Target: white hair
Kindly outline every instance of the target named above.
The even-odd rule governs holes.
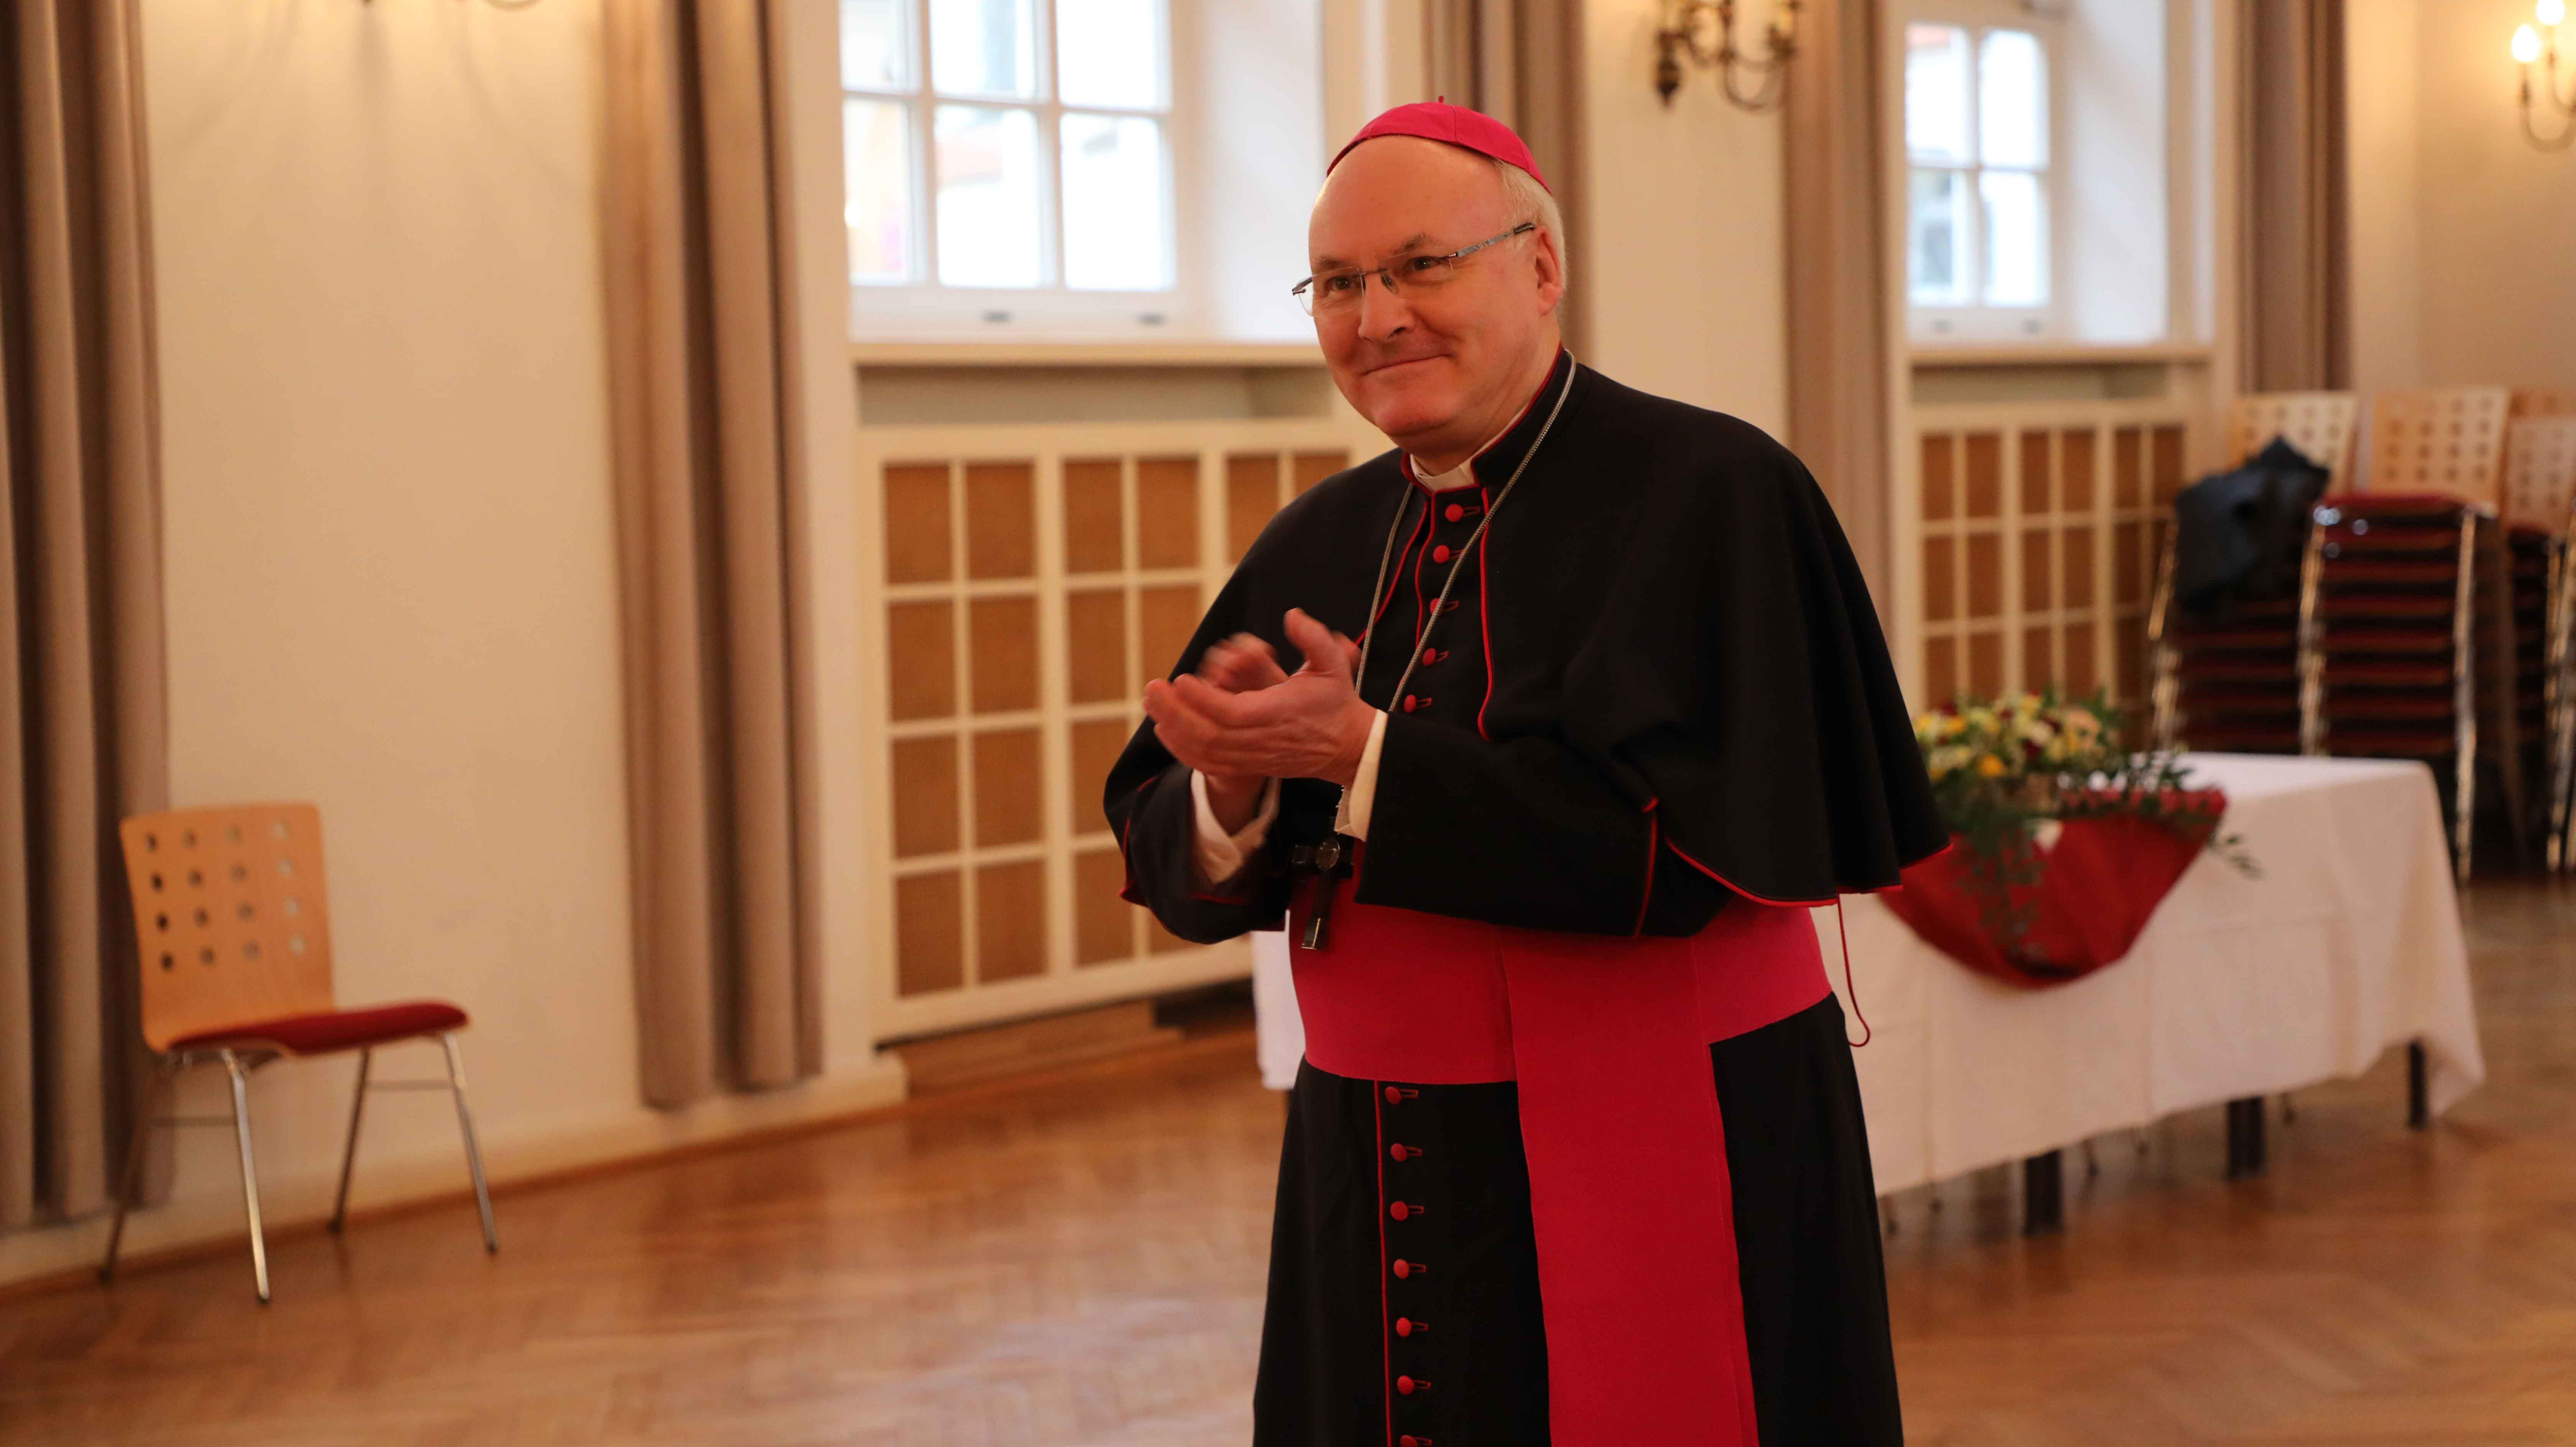
[[[1506,161],[1488,158],[1516,218],[1535,220],[1555,241],[1561,264],[1570,283],[1570,254],[1561,208],[1555,197],[1530,173]]]

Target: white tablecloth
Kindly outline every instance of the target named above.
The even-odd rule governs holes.
[[[2362,1073],[2390,1046],[2420,1038],[2430,1054],[2430,1105],[2443,1112],[2484,1079],[2462,935],[2433,778],[2421,763],[2199,754],[2188,761],[2195,781],[2223,787],[2231,800],[2223,830],[2238,835],[2263,872],[2253,880],[2206,854],[2185,873],[2125,959],[2073,984],[2033,992],[1986,979],[1926,946],[1874,898],[1846,902],[1854,983],[1876,1038],[1856,1054],[1878,1187],[1884,1193],[2018,1159],[2183,1110]],[[1264,1079],[1284,1089],[1303,1050],[1283,935],[1255,936],[1255,981]],[[1815,912],[1830,974],[1843,989],[1834,910]]]

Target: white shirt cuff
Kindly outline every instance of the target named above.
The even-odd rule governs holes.
[[[1243,829],[1228,835],[1215,816],[1208,795],[1205,777],[1194,770],[1190,778],[1196,824],[1193,852],[1195,883],[1203,889],[1228,881],[1242,871],[1249,856],[1262,846],[1277,815],[1279,790],[1277,779],[1266,779],[1254,817]]]
[[[1345,791],[1335,821],[1335,832],[1357,839],[1366,838],[1373,807],[1375,786],[1379,769],[1383,738],[1388,716],[1383,710],[1377,712],[1350,788]]]

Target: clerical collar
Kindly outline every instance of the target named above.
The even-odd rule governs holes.
[[[1539,399],[1546,396],[1570,359],[1561,348],[1557,360],[1537,390],[1514,417],[1459,465],[1445,472],[1433,473],[1408,453],[1404,459],[1406,474],[1425,491],[1438,492],[1480,485],[1475,469],[1478,462],[1508,439],[1527,422]]]

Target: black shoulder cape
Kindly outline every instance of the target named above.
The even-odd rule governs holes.
[[[1281,617],[1296,605],[1348,635],[1378,630],[1362,694],[1389,714],[1357,898],[1510,925],[1603,934],[1696,932],[1732,893],[1767,902],[1812,902],[1885,887],[1947,842],[1866,586],[1828,504],[1799,459],[1749,423],[1626,388],[1564,358],[1521,421],[1476,461],[1477,487],[1429,494],[1392,451],[1321,482],[1274,517],[1212,605],[1173,673],[1193,670],[1207,645],[1240,630],[1268,638],[1293,670]],[[1317,780],[1286,781],[1280,821],[1252,868],[1215,890],[1191,884],[1193,814],[1187,772],[1158,744],[1148,720],[1110,774],[1105,807],[1128,860],[1128,893],[1184,938],[1212,940],[1279,923],[1288,898],[1287,849],[1328,834],[1338,790]],[[1393,527],[1396,564],[1374,610],[1368,593]],[[1478,544],[1467,545],[1524,455],[1529,461]],[[1450,571],[1461,569],[1444,612],[1432,608]]]

